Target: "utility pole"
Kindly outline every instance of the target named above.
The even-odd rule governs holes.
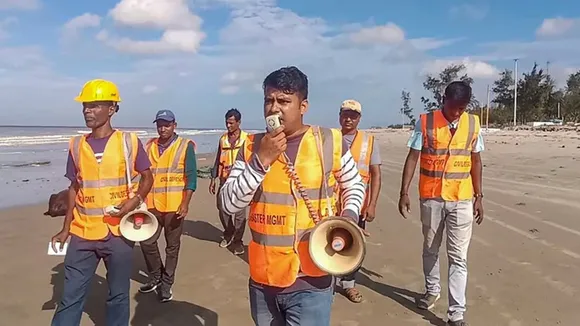
[[[557,111],[558,119],[560,119],[561,115],[561,109],[560,102],[558,102],[557,105]]]
[[[489,121],[490,103],[490,86],[488,83],[487,88],[487,105],[486,122],[486,131],[488,131],[489,127]]]
[[[517,94],[518,74],[517,70],[518,66],[518,58],[514,59],[514,105],[513,120],[514,128],[517,124]]]

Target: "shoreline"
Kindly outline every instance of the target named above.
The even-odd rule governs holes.
[[[20,197],[20,201],[14,204],[0,205],[0,210],[26,207],[44,204],[48,209],[48,202],[51,195],[67,188],[69,183],[69,182],[64,176],[64,167],[62,167],[62,175],[58,176],[34,177],[35,176],[28,177],[24,174],[16,179],[10,180],[5,180],[5,184],[8,191],[10,191],[9,187],[15,187],[19,188],[25,186],[31,188],[29,193],[35,192],[35,196],[23,197],[26,198],[31,198],[30,201],[23,201]],[[196,155],[198,172],[205,167],[213,165],[216,152],[211,153],[202,153]],[[203,178],[198,177],[198,182]],[[36,174],[41,171],[35,170]],[[37,167],[41,169],[44,167]]]

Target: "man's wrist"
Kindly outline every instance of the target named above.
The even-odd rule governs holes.
[[[477,199],[479,198],[483,198],[484,196],[482,192],[475,192],[473,196],[475,196],[473,197]]]

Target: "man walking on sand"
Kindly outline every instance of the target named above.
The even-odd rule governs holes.
[[[421,159],[419,184],[420,212],[423,229],[423,269],[425,277],[426,292],[417,302],[419,309],[432,309],[440,296],[441,289],[440,284],[439,249],[445,233],[447,244],[447,253],[449,264],[449,290],[448,326],[468,326],[464,319],[464,313],[466,309],[467,255],[472,233],[474,219],[478,225],[483,221],[482,164],[480,154],[484,149],[484,143],[481,135],[479,118],[464,111],[471,100],[472,88],[461,80],[449,84],[445,90],[443,101],[443,108],[421,115],[408,144],[410,149],[405,162],[402,179],[399,203],[399,212],[405,219],[410,211],[410,202],[408,192],[418,159]]]
[[[161,302],[167,302],[173,299],[171,288],[174,282],[179,253],[184,220],[187,215],[190,202],[197,185],[197,172],[195,150],[195,145],[193,141],[178,136],[175,132],[177,125],[174,113],[169,110],[159,110],[156,115],[155,122],[159,137],[149,140],[146,146],[149,159],[152,164],[154,183],[151,191],[146,199],[147,207],[157,218],[159,222],[158,230],[152,238],[140,243],[148,270],[150,279],[148,283],[143,286],[138,290],[144,294],[158,289],[158,295]],[[166,261],[164,266],[158,247],[158,240],[163,229],[166,242]]]
[[[219,177],[219,189],[221,189],[229,175],[236,159],[238,152],[247,138],[248,134],[240,129],[242,115],[237,109],[232,108],[225,113],[225,123],[228,131],[220,137],[214,166],[211,172],[211,178],[209,190],[212,195],[216,195],[215,183],[215,179]],[[225,213],[221,207],[219,195],[217,198],[217,204],[220,220],[224,229],[222,240],[219,245],[223,248],[233,245],[233,254],[240,255],[244,253],[243,237],[246,225],[246,208],[230,215]]]
[[[264,116],[277,115],[282,125],[271,132],[250,135],[239,152],[233,168],[220,193],[222,207],[226,213],[233,214],[249,206],[249,225],[252,237],[249,246],[249,267],[250,271],[249,296],[252,319],[257,326],[284,325],[293,326],[306,325],[329,326],[334,284],[333,277],[319,269],[313,262],[309,252],[309,233],[319,220],[339,214],[358,223],[365,188],[349,150],[338,130],[303,124],[303,116],[308,110],[308,79],[297,67],[285,67],[268,74],[263,83],[264,97]],[[342,211],[336,214],[332,211],[336,208],[334,192],[337,183],[341,190]]]
[[[362,108],[361,104],[355,100],[350,99],[344,101],[341,106],[339,116],[339,120],[344,141],[348,145],[353,158],[356,163],[358,171],[361,176],[366,188],[365,196],[359,219],[359,225],[365,234],[368,235],[365,230],[366,222],[372,222],[375,218],[376,207],[381,187],[381,160],[379,148],[373,136],[363,131],[358,130],[358,126],[361,120]],[[358,270],[341,278],[339,283],[345,296],[352,302],[359,303],[363,300],[362,294],[355,288],[355,277]]]
[[[106,326],[127,326],[129,322],[129,295],[134,243],[122,238],[119,231],[120,218],[138,207],[151,189],[153,178],[150,168],[150,163],[142,145],[135,133],[122,132],[111,128],[111,118],[119,109],[120,96],[116,85],[109,81],[97,79],[86,83],[75,100],[82,103],[83,113],[86,124],[91,130],[91,134],[73,137],[70,143],[65,175],[71,182],[69,189],[69,203],[62,230],[52,238],[52,250],[62,250],[65,242],[71,237],[64,261],[64,286],[63,293],[52,320],[52,326],[67,326],[80,325],[86,294],[91,280],[102,258],[107,269],[107,280],[109,292],[106,304]],[[129,169],[133,186],[139,177],[138,188],[129,189],[125,170]],[[117,212],[106,212],[109,205],[118,208]]]

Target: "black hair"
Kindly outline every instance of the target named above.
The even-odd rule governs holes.
[[[269,74],[264,80],[262,85],[264,90],[268,87],[281,91],[287,94],[295,94],[299,97],[301,101],[308,98],[308,79],[306,75],[295,66],[287,66],[279,69]]]
[[[241,113],[235,108],[231,108],[226,112],[225,117],[226,120],[230,118],[230,117],[234,117],[237,123],[238,122],[241,120]]]
[[[454,81],[449,84],[445,89],[444,95],[447,100],[455,102],[464,103],[470,103],[472,96],[472,90],[471,86],[467,83],[463,81]]]

